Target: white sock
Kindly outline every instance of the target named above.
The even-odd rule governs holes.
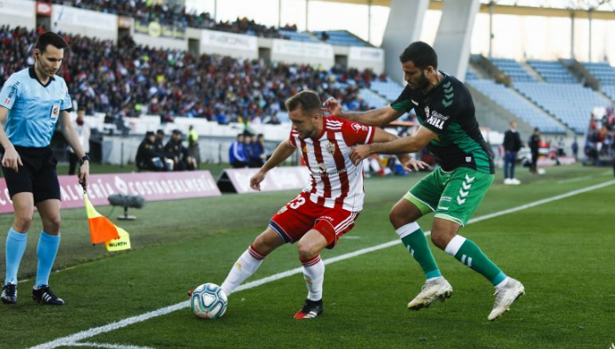
[[[254,249],[252,244],[238,259],[233,266],[227,277],[221,286],[222,289],[228,297],[243,281],[255,273],[266,256],[262,255]]]
[[[396,232],[400,238],[401,239],[411,234],[420,229],[420,227],[417,222],[413,222],[408,224],[407,224],[397,229],[396,228]]]
[[[506,286],[510,278],[507,276],[506,278],[497,285],[494,287],[499,288],[505,286]]]
[[[322,299],[324,277],[325,267],[324,263],[318,254],[317,256],[309,260],[301,260],[303,267],[303,273],[306,284],[308,290],[308,294],[307,298],[312,301],[318,301]]]

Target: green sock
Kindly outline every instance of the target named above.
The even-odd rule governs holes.
[[[419,263],[425,275],[426,279],[442,276],[437,264],[429,247],[424,233],[420,227],[416,222],[414,222],[403,226],[396,230],[406,248]]]
[[[500,268],[491,261],[474,242],[461,236],[457,235],[450,241],[445,250],[445,251],[453,256],[464,264],[485,277],[495,286],[504,280],[507,276],[502,272]]]

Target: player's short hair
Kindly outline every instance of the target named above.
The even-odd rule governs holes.
[[[438,60],[437,55],[434,49],[428,44],[420,41],[417,41],[410,44],[403,52],[399,57],[402,64],[412,60],[415,66],[421,69],[425,69],[427,66],[431,66],[436,70],[438,65]]]
[[[288,112],[291,112],[295,110],[300,106],[304,112],[308,112],[308,113],[320,111],[321,107],[321,102],[320,98],[316,92],[309,90],[304,90],[291,97],[285,101],[285,105]]]
[[[35,45],[35,49],[38,49],[42,53],[44,53],[48,45],[51,45],[59,49],[68,49],[69,47],[68,43],[59,35],[55,33],[51,32],[46,32],[39,36]]]

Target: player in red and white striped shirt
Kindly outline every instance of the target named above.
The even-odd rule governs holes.
[[[308,291],[308,297],[302,309],[295,314],[295,319],[307,319],[316,317],[322,313],[322,289],[324,277],[324,264],[319,254],[322,249],[335,247],[338,238],[353,228],[355,220],[363,206],[364,197],[362,164],[354,165],[349,155],[354,145],[376,142],[385,142],[393,140],[398,137],[377,128],[321,114],[321,102],[318,95],[312,91],[302,91],[285,102],[292,125],[291,136],[277,147],[272,156],[251,179],[250,184],[253,189],[258,190],[268,171],[280,164],[289,157],[298,149],[310,171],[311,182],[298,196],[283,207],[273,216],[267,229],[257,237],[247,250],[238,259],[220,288],[229,296],[242,282],[256,271],[266,256],[278,247],[286,243],[298,243],[298,250]],[[425,163],[412,160],[406,154],[399,156],[402,163],[415,169],[427,167]]]

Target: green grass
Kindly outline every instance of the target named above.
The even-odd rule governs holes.
[[[186,309],[84,340],[97,343],[114,343],[155,348],[462,348],[608,348],[615,339],[613,328],[615,289],[613,274],[615,237],[612,226],[615,185],[470,225],[460,233],[476,242],[504,271],[525,283],[527,294],[501,319],[492,323],[485,320],[493,304],[493,289],[487,281],[435,247],[434,253],[440,267],[456,291],[449,301],[418,312],[407,312],[405,305],[420,289],[424,279],[418,265],[400,245],[328,265],[325,284],[325,314],[314,321],[298,322],[291,317],[305,299],[305,285],[299,274],[231,295],[227,315],[215,322],[197,320]],[[205,282],[221,283],[234,261],[265,227],[271,215],[296,195],[296,191],[148,203],[144,210],[135,211],[138,221],[117,223],[131,233],[132,251],[107,254],[102,246],[90,246],[84,210],[63,210],[62,244],[56,265],[62,270],[51,277],[52,288],[68,302],[64,307],[43,307],[29,300],[30,281],[20,283],[19,304],[0,307],[0,348],[24,348],[174,304],[186,300],[185,291]],[[521,186],[503,186],[499,177],[473,217],[477,217],[611,180],[613,174],[606,169],[576,166],[549,169],[546,176],[530,176],[520,172]],[[335,250],[323,252],[324,259],[397,239],[387,220],[390,208],[420,176],[405,178],[372,178],[366,181],[367,200],[364,211],[350,234],[358,238],[342,240]],[[287,245],[269,256],[252,280],[299,267],[296,247]],[[39,227],[33,227],[19,279],[31,278],[35,271],[35,248]],[[430,230],[432,215],[419,221],[425,230]],[[13,216],[1,215],[0,220],[7,229]],[[0,240],[0,260],[4,260],[4,238]],[[102,214],[110,212],[110,207],[99,207]]]
[[[121,173],[125,173],[136,172],[136,167],[132,164],[128,164],[123,166],[98,164],[95,163],[90,166],[90,170],[91,174]],[[212,174],[215,179],[217,179],[224,169],[228,168],[228,164],[214,164],[204,163],[200,165],[200,170],[209,170]],[[57,168],[57,173],[60,175],[64,175],[68,174],[68,164],[60,164]]]

